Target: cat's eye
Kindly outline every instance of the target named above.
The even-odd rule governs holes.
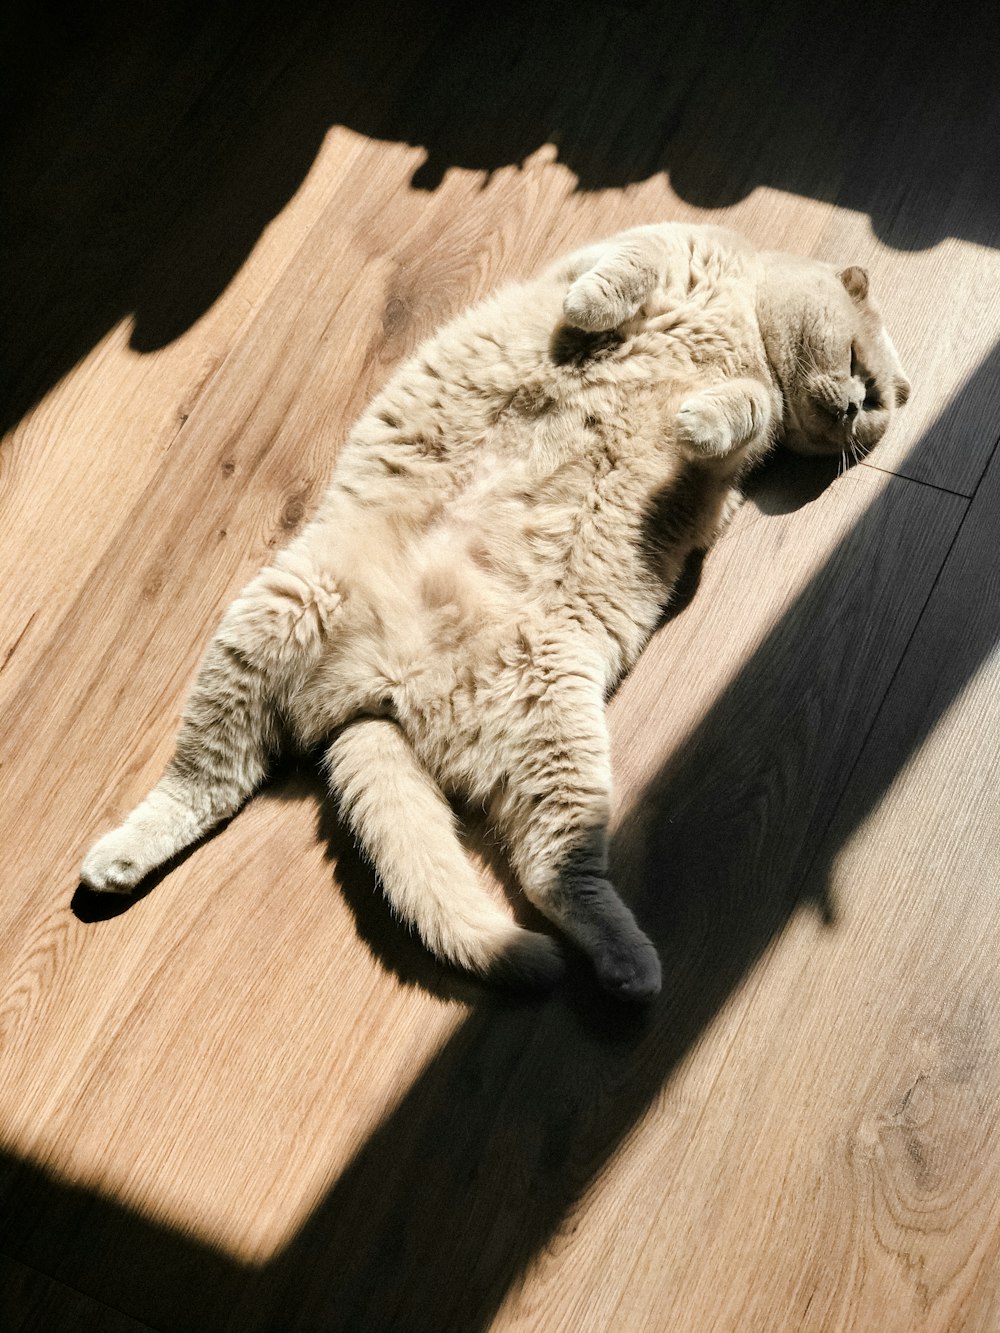
[[[883,402],[882,397],[875,380],[872,376],[865,380],[865,395],[863,403],[863,407],[867,410],[875,410],[883,406]]]
[[[860,362],[857,353],[856,345],[852,343],[850,351],[850,375],[853,378],[859,374],[860,366]]]

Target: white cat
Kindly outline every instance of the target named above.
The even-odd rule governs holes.
[[[202,662],[171,762],[161,781],[120,827],[99,840],[84,860],[82,878],[93,890],[123,893],[239,808],[261,783],[281,737],[305,749],[324,744],[330,784],[394,907],[441,959],[486,975],[540,984],[559,976],[564,955],[555,938],[521,928],[480,888],[459,844],[447,795],[462,794],[488,806],[527,897],[591,958],[601,985],[619,998],[646,999],[661,986],[657,953],[605,876],[611,776],[604,709],[610,687],[633,665],[659,618],[690,550],[708,547],[737,503],[740,478],[781,437],[804,452],[868,451],[910,389],[868,292],[865,272],[758,250],[724,229],[668,225],[636,229],[572,255],[533,281],[506,288],[447,325],[403,364],[351,431],[317,516],[230,607]]]

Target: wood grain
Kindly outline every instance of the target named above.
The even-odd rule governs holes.
[[[46,1333],[55,1328],[62,1333],[143,1333],[151,1327],[99,1303],[48,1277],[0,1254],[0,1326],[24,1333]]]
[[[675,6],[556,1],[489,14],[439,0],[191,6],[169,0],[144,19],[115,6],[55,31],[27,7],[7,51],[2,343],[0,702],[0,1280],[5,1328],[314,1329],[915,1330],[992,1333],[1000,1324],[996,886],[1000,881],[996,807],[1000,350],[996,100],[985,52],[997,15],[950,27],[943,7],[871,8],[863,37],[819,3]],[[422,336],[469,301],[589,237],[659,218],[724,221],[763,243],[866,266],[915,386],[912,403],[872,459],[838,479],[821,465],[777,459],[611,706],[617,791],[614,856],[617,879],[662,948],[668,983],[648,1015],[606,1009],[583,969],[546,1002],[502,996],[442,971],[390,917],[307,761],[294,767],[120,917],[93,922],[70,910],[82,852],[159,774],[203,642],[234,591],[310,513],[353,415]],[[505,893],[503,860],[471,817],[469,839],[491,892]]]
[[[996,1183],[1000,1169],[1000,1126],[995,1097],[1000,999],[995,963],[1000,917],[996,895],[1000,849],[996,784],[1000,583],[991,547],[1000,488],[1000,460],[996,459],[975,498],[808,874],[806,893],[831,893],[832,922],[800,917],[774,948],[737,1040],[747,1050],[723,1070],[677,1188],[702,1220],[694,1236],[674,1239],[668,1264],[642,1256],[610,1320],[671,1327],[934,1330],[995,1328],[1000,1317]],[[668,1202],[653,1230],[665,1230],[673,1212]],[[710,1275],[724,1264],[728,1275],[724,1289]],[[746,1164],[735,1181],[726,1169],[733,1161]],[[863,1060],[845,1061],[843,1051],[864,1052]]]

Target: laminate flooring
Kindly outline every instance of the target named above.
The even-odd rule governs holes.
[[[435,2],[165,4],[145,15],[117,2],[57,18],[14,3],[0,57],[4,67],[0,506],[0,1324],[10,1329],[616,1331],[1000,1331],[1000,831],[997,814],[1000,659],[1000,184],[995,12],[877,3],[850,20],[819,4],[516,3],[487,11]],[[610,706],[617,788],[613,856],[617,883],[662,949],[665,991],[644,1014],[607,1005],[581,968],[548,1000],[511,997],[440,969],[392,918],[306,759],[288,767],[234,820],[120,915],[98,920],[75,889],[82,854],[159,776],[203,645],[229,599],[310,514],[354,415],[418,339],[474,299],[588,238],[658,219],[725,221],[761,243],[865,267],[915,387],[911,403],[869,461],[849,470],[778,457]],[[504,892],[496,849],[470,816],[467,843],[491,891]]]

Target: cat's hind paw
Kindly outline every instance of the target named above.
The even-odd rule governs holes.
[[[662,966],[655,946],[643,935],[636,939],[608,943],[593,960],[598,979],[602,989],[615,998],[629,1002],[643,1002],[651,1000],[659,994],[662,984]]]
[[[131,893],[155,866],[157,862],[148,844],[150,840],[126,824],[100,838],[87,853],[81,868],[81,881],[87,887],[97,892],[123,894]]]

